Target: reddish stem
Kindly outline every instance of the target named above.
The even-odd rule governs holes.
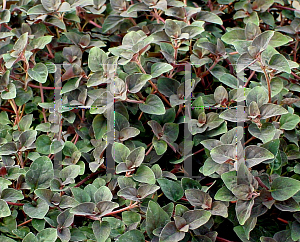
[[[8,205],[21,206],[25,205],[22,203],[17,203],[6,201]]]

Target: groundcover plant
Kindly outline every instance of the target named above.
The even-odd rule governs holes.
[[[74,241],[163,242],[190,241],[194,242],[235,241],[287,242],[300,241],[300,169],[299,132],[300,84],[299,54],[300,12],[299,1],[273,0],[211,0],[194,2],[185,0],[64,0],[30,0],[10,1],[2,0],[0,43],[0,229],[0,242],[45,242]]]

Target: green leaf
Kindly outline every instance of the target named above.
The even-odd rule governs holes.
[[[140,242],[144,242],[145,240],[143,233],[141,231],[137,230],[133,229],[135,230],[131,230],[126,232],[119,237],[118,237],[117,241],[120,242],[126,242],[131,241]]]
[[[96,139],[100,140],[107,131],[107,121],[102,114],[98,114],[93,120],[92,125],[94,133]]]
[[[271,187],[271,194],[274,199],[279,201],[283,201],[288,199],[294,195],[299,191],[300,191],[300,181],[297,180],[292,178],[286,177],[278,177],[273,180]]]
[[[235,160],[235,154],[236,146],[231,144],[223,144],[225,145],[220,145],[212,149],[210,153],[212,159],[216,162],[220,164],[224,163],[225,162],[229,159]]]
[[[36,139],[37,131],[33,130],[26,130],[28,131],[24,131],[19,137],[19,139],[21,147],[28,147],[32,145]]]
[[[8,99],[12,99],[16,98],[16,88],[14,84],[13,83],[9,83],[7,87],[8,90],[4,90],[6,91],[1,92],[1,98],[6,100]]]
[[[248,168],[250,168],[262,162],[267,160],[274,159],[274,155],[269,151],[266,149],[262,147],[259,147],[255,145],[250,145],[245,148],[245,157],[246,161],[245,161]]]
[[[42,63],[37,63],[34,67],[28,70],[28,73],[31,78],[40,83],[45,83],[47,81],[48,73],[48,69],[46,65]]]
[[[276,47],[282,46],[292,41],[293,39],[290,37],[282,34],[278,32],[274,32],[274,34],[269,43],[269,45],[275,48]]]
[[[157,181],[162,191],[167,198],[174,202],[175,202],[181,198],[183,197],[184,191],[181,186],[177,181],[173,181],[166,178],[158,178]]]
[[[269,62],[269,64],[268,66],[273,69],[278,71],[279,72],[291,73],[290,65],[289,64],[287,60],[283,55],[279,54],[276,54],[272,56]]]
[[[49,206],[46,201],[42,200],[43,199],[39,199],[35,202],[36,201],[32,202],[37,204],[33,204],[29,203],[24,204],[23,209],[26,214],[30,217],[32,218],[43,219],[47,213],[49,209]]]
[[[206,11],[202,11],[197,14],[197,20],[201,20],[207,22],[214,23],[220,25],[224,24],[223,23],[222,19],[217,15],[214,13]]]
[[[124,21],[124,18],[118,15],[108,15],[108,16],[104,21],[103,26],[102,24],[102,29],[103,33],[106,33],[107,32],[118,25],[119,24]]]
[[[184,213],[182,217],[184,218],[189,226],[190,229],[196,229],[208,222],[211,216],[211,213],[208,211],[197,209],[189,211],[188,211]]]
[[[250,200],[245,200],[247,201],[239,200],[238,200],[235,207],[236,215],[240,225],[244,225],[247,220],[250,217],[253,205],[254,205],[254,200],[252,199]]]
[[[43,36],[32,40],[30,43],[30,45],[31,45],[33,49],[44,49],[46,45],[50,43],[52,40],[53,36],[49,35],[45,36]]]
[[[5,188],[7,189],[3,189],[1,193],[1,199],[6,200],[4,201],[9,201],[14,202],[18,200],[22,200],[24,197],[21,191],[13,189],[14,188]]]
[[[88,58],[88,65],[91,71],[95,72],[103,70],[103,65],[106,64],[108,58],[106,53],[98,47],[94,47],[90,50]]]
[[[260,129],[256,124],[252,123],[250,125],[248,130],[250,134],[259,139],[264,143],[266,143],[272,140],[274,137],[276,133],[276,129],[274,125],[271,123],[263,123]]]
[[[224,42],[228,44],[232,44],[236,41],[241,40],[246,40],[245,34],[245,30],[243,29],[234,29],[230,31],[225,33],[226,34],[222,35],[221,40]]]
[[[42,154],[48,155],[49,153],[50,155],[50,151],[51,141],[49,137],[50,136],[44,135],[40,135],[37,139],[35,145],[36,143],[36,151]]]
[[[31,164],[29,169],[26,174],[25,179],[25,180],[29,186],[33,189],[41,188],[45,188],[49,187],[51,179],[55,176],[54,175],[53,165],[51,161],[48,157],[43,156],[38,158],[34,161]]]
[[[148,166],[143,165],[139,167],[136,172],[132,177],[135,180],[139,182],[150,184],[155,184],[155,176],[153,172]]]
[[[148,206],[146,214],[146,231],[149,237],[152,238],[154,236],[152,232],[157,228],[160,228],[165,226],[170,220],[170,219],[167,213],[155,202],[150,200],[148,204]]]
[[[156,63],[151,66],[151,74],[152,78],[155,78],[162,75],[162,74],[172,70],[173,68],[170,64],[164,63],[158,62],[160,63]]]
[[[48,229],[44,229],[39,232],[36,237],[38,241],[39,242],[55,242],[57,238],[57,232],[56,228],[46,228]]]
[[[96,203],[97,203],[101,201],[111,201],[113,197],[112,193],[111,192],[108,187],[105,186],[101,186],[95,193],[94,195],[94,199]]]
[[[177,39],[181,34],[181,29],[179,25],[173,20],[169,19],[167,19],[165,23],[165,31],[166,33],[169,37]],[[152,71],[151,69],[151,72],[152,73],[155,73],[153,72]],[[164,73],[163,71],[161,74]],[[156,77],[159,75],[155,76]]]
[[[117,163],[125,162],[126,160],[126,159],[130,153],[130,150],[126,146],[121,143],[114,142],[112,149],[112,156]]]
[[[175,222],[172,221],[172,222],[167,223],[163,229],[162,230],[159,237],[159,242],[175,242],[180,241],[184,238],[185,234],[185,232],[178,231],[178,230],[176,227]]]
[[[209,194],[202,191],[198,189],[187,189],[185,192],[186,197],[190,203],[192,205],[195,207],[201,207],[204,209],[210,208],[212,203],[212,199],[209,195]]]
[[[126,78],[126,83],[128,88],[128,92],[132,93],[136,93],[140,91],[143,87],[152,77],[151,75],[139,73],[135,73],[131,75],[128,75]]]
[[[261,115],[261,119],[266,119],[275,116],[286,114],[289,112],[284,108],[282,106],[270,103],[266,103],[268,104],[265,104],[260,107]]]
[[[166,111],[164,105],[162,101],[158,96],[154,94],[150,94],[146,99],[145,103],[139,103],[139,106],[140,110],[146,113],[151,114],[161,115],[165,114]]]
[[[282,115],[279,121],[280,123],[280,129],[288,130],[292,130],[296,128],[297,125],[300,121],[300,117],[298,115],[294,114],[291,114],[290,113]]]
[[[168,146],[166,141],[162,140],[158,140],[156,136],[153,136],[152,142],[157,155],[161,155],[165,153],[166,151]]]
[[[0,216],[1,218],[10,216],[11,215],[11,211],[5,200],[0,199]]]
[[[104,221],[100,222],[101,221],[94,221],[92,225],[93,232],[96,238],[97,242],[105,242],[108,238],[110,234],[111,230],[110,224],[108,222]]]

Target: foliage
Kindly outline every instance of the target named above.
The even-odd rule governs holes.
[[[25,242],[59,241],[136,242],[202,241],[209,242],[230,240],[267,242],[300,241],[300,173],[299,126],[300,90],[299,45],[300,22],[299,1],[273,0],[238,1],[228,0],[181,1],[177,0],[55,0],[45,1],[23,0],[10,2],[3,0],[0,21],[1,28],[0,39],[0,157],[0,240],[4,242],[20,241]],[[115,172],[109,172],[108,158],[115,160]],[[188,174],[185,160],[191,158],[192,173]],[[187,148],[192,151],[190,155],[184,155]],[[192,136],[190,141],[186,138],[187,132]]]

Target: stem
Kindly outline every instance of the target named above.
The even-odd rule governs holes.
[[[95,176],[101,172],[102,171],[97,171],[93,173],[92,173],[88,176],[86,177],[78,183],[74,186],[76,187],[79,187],[80,186],[85,182]]]
[[[199,150],[192,154],[195,155],[205,150],[205,148],[203,148]]]
[[[146,156],[150,153],[153,148],[153,143],[148,150],[145,155]]]
[[[50,47],[48,43],[46,46],[50,56],[50,58],[54,58],[54,56]]]
[[[278,8],[292,11],[299,12],[300,12],[300,10],[295,9],[283,6],[277,5],[272,6],[275,8]]]
[[[172,107],[172,106],[165,96],[161,93],[159,91],[155,84],[150,80],[149,81],[149,82],[154,90],[158,93],[161,98],[171,107]],[[143,67],[142,66],[140,62],[140,60],[135,61],[136,63],[145,75],[146,74],[147,74]]]
[[[270,83],[271,81],[269,76],[266,71],[266,67],[262,64],[261,60],[259,61],[261,65],[261,69],[263,70],[266,80],[268,88],[269,103],[271,103],[271,87]]]
[[[34,219],[30,219],[18,225],[19,226],[17,227],[22,226],[26,224],[29,223]]]
[[[41,98],[41,102],[44,103],[44,99],[43,88],[42,83],[39,83],[40,91]],[[42,108],[42,112],[45,124],[46,122],[47,124],[47,118],[46,117],[45,110],[46,109]]]
[[[269,190],[269,188],[263,183],[259,177],[255,177],[255,178],[260,186],[266,189],[267,190]]]
[[[216,242],[232,242],[232,241],[219,237],[216,237]]]
[[[244,87],[248,87],[247,86],[251,80],[255,73],[255,71],[253,70],[250,75],[248,79],[247,80],[247,81],[244,86]]]
[[[145,102],[141,100],[137,100],[127,99],[124,101],[132,103],[143,103]]]
[[[25,205],[22,203],[17,203],[6,201],[8,205],[21,206]]]
[[[51,90],[60,89],[62,88],[50,87],[39,86],[32,84],[28,84],[28,86],[35,88],[39,88],[40,89],[41,88],[47,90]]]
[[[101,28],[103,27],[99,25],[98,24],[91,20],[88,22],[96,27]]]
[[[295,62],[297,62],[297,50],[299,41],[298,34],[296,37],[296,42],[294,47],[293,60]]]

